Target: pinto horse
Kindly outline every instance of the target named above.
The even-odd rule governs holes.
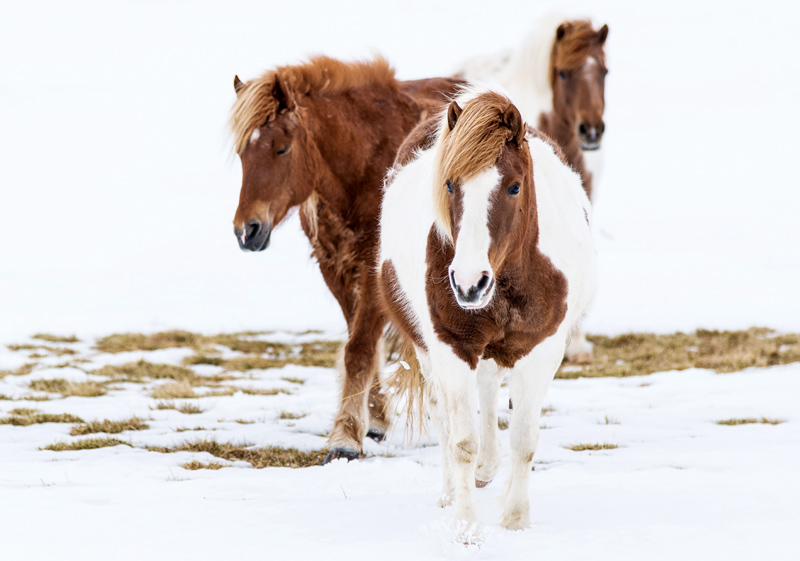
[[[609,29],[605,24],[596,31],[589,20],[564,21],[563,15],[551,14],[541,20],[520,49],[500,56],[477,58],[467,63],[458,75],[471,80],[492,79],[503,85],[519,105],[522,114],[529,122],[536,123],[538,129],[558,142],[571,166],[580,173],[585,191],[591,200],[594,184],[602,170],[603,160],[601,142],[605,128],[603,116],[605,105],[604,88],[607,71],[604,48]],[[592,354],[592,345],[579,327],[571,340],[566,352],[567,359],[579,362],[589,360]]]
[[[601,142],[605,127],[603,117],[605,105],[604,88],[607,71],[604,48],[609,29],[606,24],[596,31],[589,20],[564,21],[559,15],[550,15],[542,20],[528,37],[522,48],[512,53],[476,58],[466,63],[457,75],[470,80],[494,80],[503,86],[518,104],[523,117],[559,143],[571,166],[580,173],[587,194],[591,200],[594,175],[599,173],[602,163]]]
[[[383,179],[405,137],[434,108],[444,107],[460,82],[449,78],[399,82],[387,61],[381,58],[366,62],[346,63],[320,55],[301,65],[279,67],[247,83],[233,79],[237,97],[231,112],[230,123],[243,170],[242,189],[234,220],[234,232],[242,251],[261,251],[267,248],[272,232],[294,207],[300,207],[300,221],[325,282],[339,304],[347,322],[349,338],[344,350],[344,374],[341,402],[329,440],[330,452],[325,462],[341,457],[354,459],[360,456],[364,435],[381,440],[389,424],[378,377],[383,361],[381,343],[385,322],[376,295],[376,275],[373,266],[378,244],[378,223]]]
[[[391,322],[412,342],[422,373],[415,386],[426,388],[441,449],[443,473],[443,506],[453,501],[458,538],[468,543],[478,538],[478,517],[474,486],[483,486],[496,476],[500,462],[497,419],[497,397],[502,378],[508,372],[514,406],[510,426],[512,467],[502,515],[502,526],[517,530],[529,526],[528,478],[539,435],[539,420],[545,393],[560,364],[570,332],[582,316],[595,293],[596,257],[589,225],[590,205],[578,175],[569,167],[556,144],[524,124],[519,111],[507,97],[490,91],[473,89],[460,94],[440,116],[419,125],[403,145],[388,177],[382,206],[379,261],[381,297]],[[476,421],[478,405],[481,417],[479,437]]]

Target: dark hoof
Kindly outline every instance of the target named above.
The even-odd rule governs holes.
[[[329,452],[321,464],[323,465],[327,464],[334,460],[342,458],[346,459],[348,461],[356,460],[360,458],[360,453],[354,450],[343,448],[335,448]]]
[[[511,399],[509,399],[509,410],[513,410],[513,404]]]
[[[386,437],[385,431],[384,433],[376,429],[369,429],[366,434],[366,438],[367,437],[379,443],[384,441]]]
[[[493,480],[485,481],[484,481],[476,479],[475,482],[476,487],[479,488],[483,488],[487,486]]]

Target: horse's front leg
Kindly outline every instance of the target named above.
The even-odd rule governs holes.
[[[528,481],[534,454],[538,445],[541,410],[547,390],[562,360],[564,352],[566,335],[561,330],[538,345],[525,357],[515,365],[510,375],[509,386],[513,407],[510,428],[511,462],[511,474],[505,494],[502,520],[502,524],[505,528],[514,530],[523,529],[530,525],[530,503],[528,493]]]
[[[432,368],[432,377],[437,387],[440,404],[444,406],[446,421],[448,463],[452,479],[453,498],[456,539],[465,543],[472,543],[479,540],[479,519],[475,493],[475,470],[479,445],[478,433],[476,429],[477,403],[477,372],[438,342],[436,351],[431,350]]]
[[[482,360],[479,364],[477,374],[478,396],[480,408],[480,444],[476,470],[476,479],[475,483],[477,487],[484,487],[493,480],[499,468],[501,461],[501,452],[498,434],[498,394],[502,379],[501,371],[493,360]]]
[[[362,287],[361,296],[350,329],[350,335],[344,351],[344,375],[340,405],[329,440],[330,451],[323,463],[327,463],[336,458],[356,459],[361,455],[363,439],[372,419],[377,432],[382,437],[388,423],[385,416],[383,396],[379,394],[379,382],[378,377],[382,362],[380,351],[385,320],[379,309],[373,286],[373,279],[369,278]]]

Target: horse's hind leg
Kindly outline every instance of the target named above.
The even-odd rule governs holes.
[[[376,365],[378,358],[379,343],[382,336],[385,321],[377,306],[377,300],[369,289],[372,283],[367,282],[363,287],[357,310],[350,329],[350,337],[345,347],[344,360],[345,369],[340,406],[329,440],[330,451],[323,463],[339,458],[356,459],[360,456],[364,437],[370,422],[370,410],[369,405],[378,369]],[[377,407],[383,401],[377,399],[371,402]]]
[[[548,388],[562,360],[565,346],[565,333],[559,331],[535,347],[530,354],[519,361],[512,370],[509,383],[510,394],[513,401],[513,411],[510,426],[511,460],[511,473],[504,500],[502,524],[505,528],[514,530],[528,527],[530,522],[530,503],[528,495],[528,480],[539,437],[539,423],[542,405]]]
[[[501,453],[498,435],[498,406],[497,399],[502,379],[501,372],[495,362],[487,360],[479,362],[477,378],[480,413],[480,444],[475,477],[476,487],[484,487],[493,480],[499,468],[501,459]]]

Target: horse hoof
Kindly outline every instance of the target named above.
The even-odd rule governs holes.
[[[367,437],[373,440],[378,443],[380,443],[384,441],[386,437],[385,431],[384,433],[376,429],[369,429],[366,434],[366,438]]]
[[[475,483],[475,484],[477,488],[483,488],[487,486],[493,480],[484,481],[477,479],[476,478]]]
[[[508,405],[509,410],[513,410],[513,404],[511,399],[509,399],[509,407]]]
[[[342,458],[348,461],[356,460],[360,458],[360,453],[354,450],[345,448],[333,448],[327,455],[323,461],[321,465],[325,465],[329,463],[334,460]]]

